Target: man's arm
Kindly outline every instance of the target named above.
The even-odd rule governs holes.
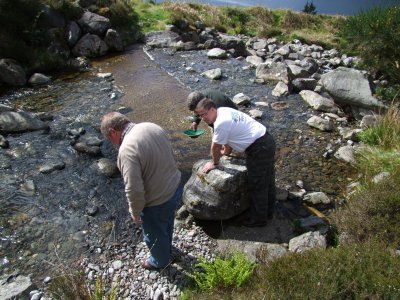
[[[129,211],[133,220],[134,224],[141,224],[143,223],[140,217],[140,214],[143,209],[145,204],[144,191],[144,185],[140,170],[140,163],[136,160],[131,159],[124,155],[121,155],[118,162],[120,170],[124,180],[126,197],[128,202],[129,207]]]
[[[206,163],[202,170],[202,172],[207,173],[211,170],[216,168],[216,167],[219,163],[219,161],[222,155],[221,151],[223,146],[219,144],[215,144],[214,141],[211,146],[211,153],[212,159],[211,161]]]
[[[195,131],[196,131],[198,126],[201,121],[201,120],[200,116],[196,114],[197,115],[194,115],[192,124],[191,124],[190,128]]]
[[[221,149],[221,154],[223,155],[227,155],[231,154],[232,150],[232,149],[229,145],[225,144],[227,145],[223,145]]]

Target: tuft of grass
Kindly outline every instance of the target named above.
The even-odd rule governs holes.
[[[392,149],[400,151],[400,113],[399,109],[396,105],[392,105],[384,115],[380,117],[377,125],[369,128],[362,132],[358,134],[358,138],[363,142],[371,146],[380,146],[378,147],[387,150]]]
[[[113,287],[109,288],[106,285],[106,284],[102,278],[98,277],[92,287],[88,284],[83,270],[69,272],[65,270],[62,270],[61,275],[54,278],[47,289],[47,293],[54,299],[69,299],[92,300],[117,300],[117,289]]]
[[[239,288],[247,281],[252,274],[255,267],[255,263],[250,262],[242,252],[237,252],[227,259],[218,258],[212,262],[200,258],[200,262],[194,267],[200,269],[187,275],[193,279],[197,287],[201,291],[209,291],[220,288]]]
[[[51,282],[47,290],[47,292],[52,298],[57,299],[89,299],[90,295],[85,283],[86,281],[85,275],[83,271],[79,271],[74,273],[63,272],[63,274],[54,278]]]

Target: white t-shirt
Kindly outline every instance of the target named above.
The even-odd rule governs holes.
[[[249,146],[257,139],[265,134],[266,130],[265,126],[253,119],[249,115],[234,109],[226,107],[217,108],[217,117],[214,123],[214,132],[212,140],[215,144],[223,145],[227,144],[236,151],[240,152],[244,152],[248,146]]]

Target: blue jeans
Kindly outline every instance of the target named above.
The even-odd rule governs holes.
[[[151,253],[150,261],[153,266],[157,268],[165,268],[171,261],[171,254],[173,230],[174,225],[175,213],[177,206],[180,204],[183,190],[183,186],[179,185],[174,195],[166,202],[160,205],[148,207],[144,208],[140,216],[143,221],[142,228],[144,235],[144,240]]]

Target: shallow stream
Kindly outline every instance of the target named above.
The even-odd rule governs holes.
[[[336,200],[340,199],[343,187],[349,180],[350,169],[333,158],[326,159],[322,156],[328,144],[339,139],[338,133],[321,133],[308,127],[306,121],[314,112],[308,109],[296,94],[280,100],[271,96],[272,87],[254,82],[255,69],[242,68],[248,64],[242,60],[208,60],[204,51],[174,52],[160,49],[148,51],[149,57],[142,49],[142,45],[134,45],[122,54],[109,57],[93,62],[94,69],[88,73],[67,75],[58,78],[48,87],[28,88],[5,92],[0,98],[1,103],[28,110],[50,112],[54,118],[50,123],[50,132],[39,131],[5,136],[10,141],[10,149],[0,149],[0,259],[2,275],[17,272],[33,275],[38,278],[61,264],[70,264],[124,238],[133,240],[137,237],[132,232],[132,223],[127,213],[127,206],[123,193],[123,183],[121,177],[109,178],[98,171],[97,162],[99,158],[76,152],[71,145],[68,130],[83,128],[86,132],[102,138],[98,128],[103,113],[118,109],[123,112],[135,122],[149,121],[159,124],[169,132],[179,166],[185,181],[190,177],[192,164],[197,160],[208,156],[211,134],[206,125],[202,124],[207,133],[194,140],[181,134],[189,125],[187,118],[190,114],[185,105],[185,99],[191,91],[211,87],[219,89],[232,97],[239,92],[245,93],[255,102],[260,101],[267,102],[269,106],[259,108],[263,111],[262,121],[277,141],[276,173],[278,186],[283,189],[293,188],[297,180],[302,180],[307,191],[323,191]],[[39,167],[48,161],[61,161],[65,162],[65,168],[50,174],[39,173]],[[211,81],[201,76],[200,72],[217,67],[222,68],[224,76],[221,81]],[[103,157],[115,160],[117,151],[110,143],[106,142],[101,147]],[[287,109],[277,110],[271,109],[271,104],[278,101],[286,105]],[[98,213],[93,217],[86,212],[91,207],[98,207]],[[112,78],[98,78],[96,73],[113,73]],[[270,242],[286,242],[280,237]],[[268,238],[258,236],[259,240],[268,242]]]

